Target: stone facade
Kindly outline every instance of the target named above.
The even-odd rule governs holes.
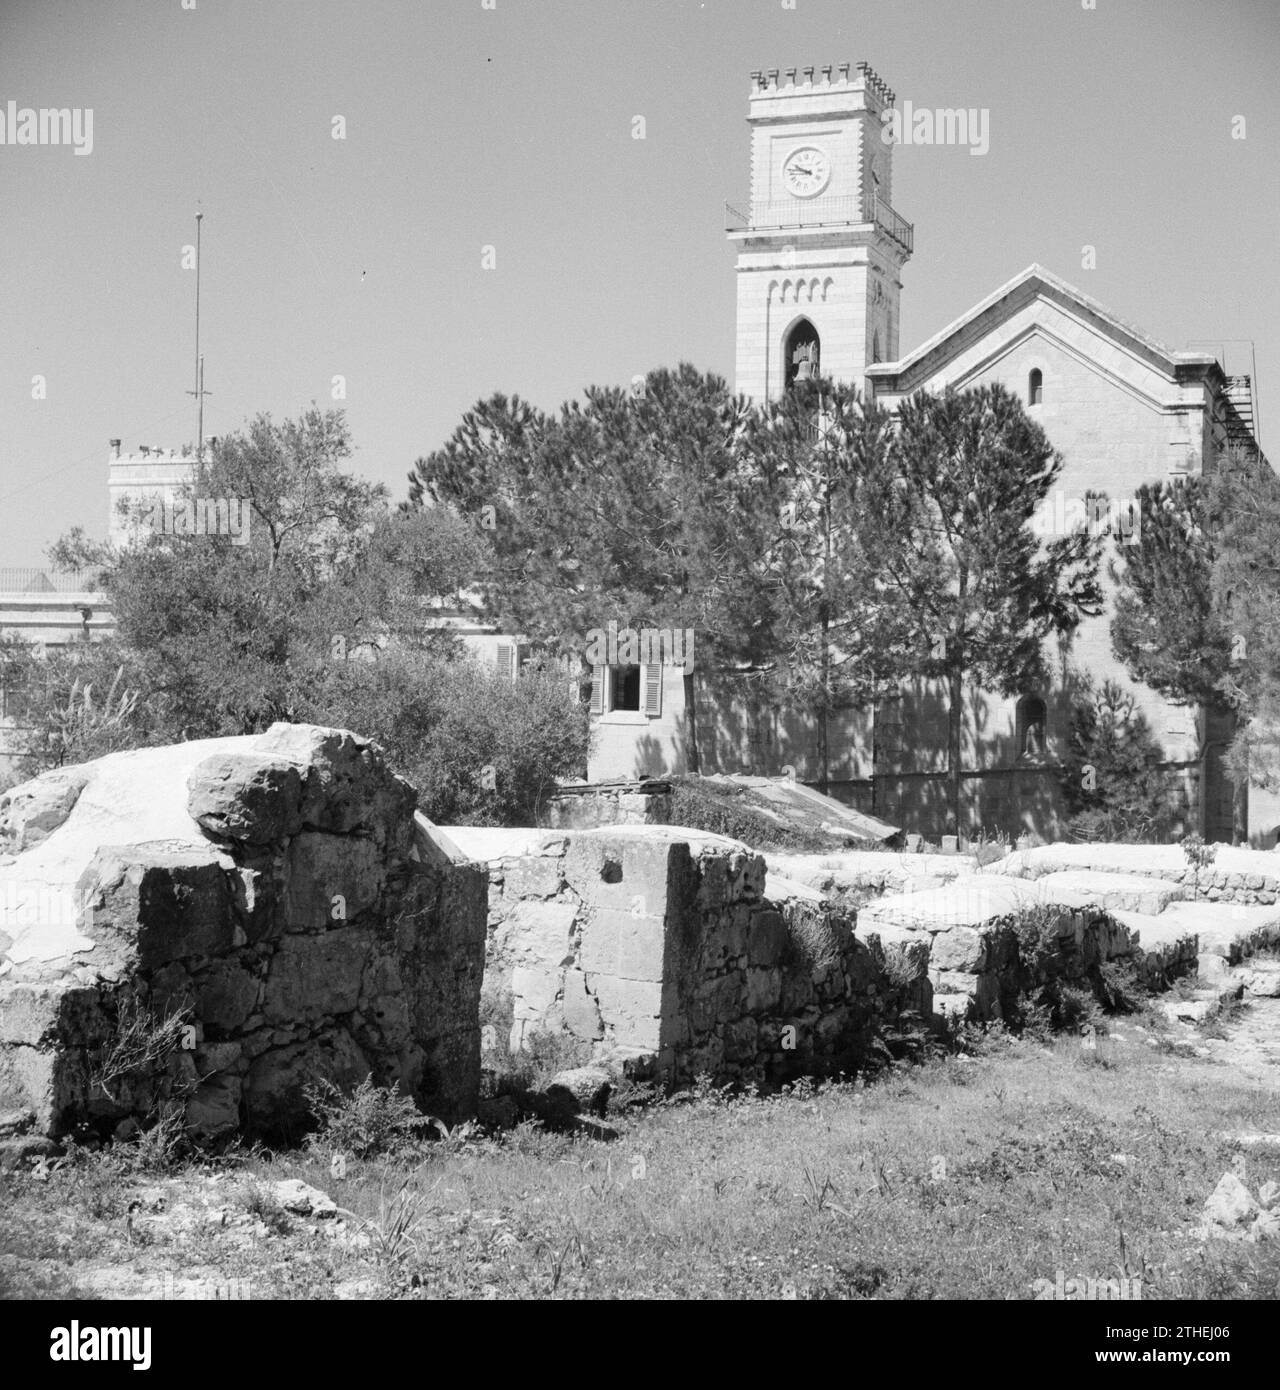
[[[426,1109],[449,1118],[473,1112],[479,1085],[478,1002],[483,967],[485,870],[451,861],[414,821],[415,791],[387,769],[376,747],[342,730],[278,724],[265,735],[134,751],[45,775],[0,797],[0,906],[0,1099],[35,1112],[38,1129],[57,1136],[84,1122],[98,1129],[181,1106],[194,1133],[297,1134],[302,1086],[320,1078],[348,1087],[370,1074],[382,1085],[396,1081]],[[175,1016],[185,1020],[177,1045],[129,1070],[106,1090],[93,1082],[128,1019]]]

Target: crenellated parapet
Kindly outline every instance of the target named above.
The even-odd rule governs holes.
[[[875,99],[875,103],[881,107],[894,105],[895,94],[866,62],[796,68],[759,70],[751,72],[755,93],[807,92],[817,89],[829,88],[834,91],[849,90],[863,90]]]

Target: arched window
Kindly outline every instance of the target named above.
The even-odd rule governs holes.
[[[878,329],[873,335],[873,339],[872,360],[873,364],[878,363],[882,360],[881,351],[881,343]]]
[[[1046,734],[1047,712],[1044,700],[1036,695],[1025,695],[1019,699],[1016,709],[1016,739],[1017,757],[1036,759],[1046,757]]]
[[[816,329],[808,319],[800,318],[786,336],[783,351],[786,387],[790,387],[795,380],[811,380],[820,374],[820,340]]]
[[[1028,404],[1033,405],[1041,405],[1043,398],[1043,377],[1040,369],[1036,368],[1030,372],[1028,382]]]

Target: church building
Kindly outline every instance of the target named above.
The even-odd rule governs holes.
[[[853,385],[890,409],[917,390],[967,389],[998,383],[1019,396],[1066,461],[1045,506],[1069,527],[1091,491],[1129,500],[1140,485],[1200,472],[1228,440],[1254,446],[1252,379],[1228,376],[1213,354],[1171,351],[1038,264],[1029,267],[918,347],[903,353],[899,339],[902,273],[914,249],[914,228],[893,206],[893,145],[884,139],[895,95],[866,64],[753,73],[749,102],[750,194],[744,207],[727,207],[727,232],[736,249],[737,310],[736,389],[756,400],[774,399],[797,378],[818,374]],[[1111,652],[1109,606],[1048,653],[1051,682],[1010,699],[974,688],[964,719],[963,784],[969,832],[1065,834],[1056,772],[1069,732],[1068,672],[1074,669],[1130,689],[1163,748],[1167,769],[1185,793],[1185,825],[1216,841],[1232,839],[1232,788],[1220,765],[1229,732],[1201,710],[1175,705],[1131,680]],[[611,708],[613,690],[626,688],[625,674],[599,673],[591,779],[673,773],[690,769],[688,700],[696,700],[698,763],[703,772],[787,773],[809,782],[821,781],[815,731],[803,718],[752,699],[717,674],[663,669],[660,682],[646,671],[637,708]],[[946,701],[923,685],[873,710],[844,710],[829,731],[828,790],[858,808],[934,837],[946,830]],[[1249,837],[1254,844],[1274,845],[1280,805],[1255,792]]]

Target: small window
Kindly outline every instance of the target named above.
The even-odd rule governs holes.
[[[641,708],[641,669],[639,665],[622,665],[609,668],[609,684],[610,688],[608,708],[612,711],[630,711],[639,712]]]
[[[1029,375],[1028,386],[1028,404],[1033,405],[1041,405],[1043,400],[1043,378],[1041,370],[1037,368],[1032,370]]]
[[[1016,709],[1016,734],[1017,754],[1018,758],[1041,759],[1046,756],[1046,734],[1047,712],[1044,700],[1037,696],[1027,695],[1019,700]]]
[[[881,362],[882,358],[880,335],[877,330],[873,335],[873,341],[872,360],[873,364]]]

